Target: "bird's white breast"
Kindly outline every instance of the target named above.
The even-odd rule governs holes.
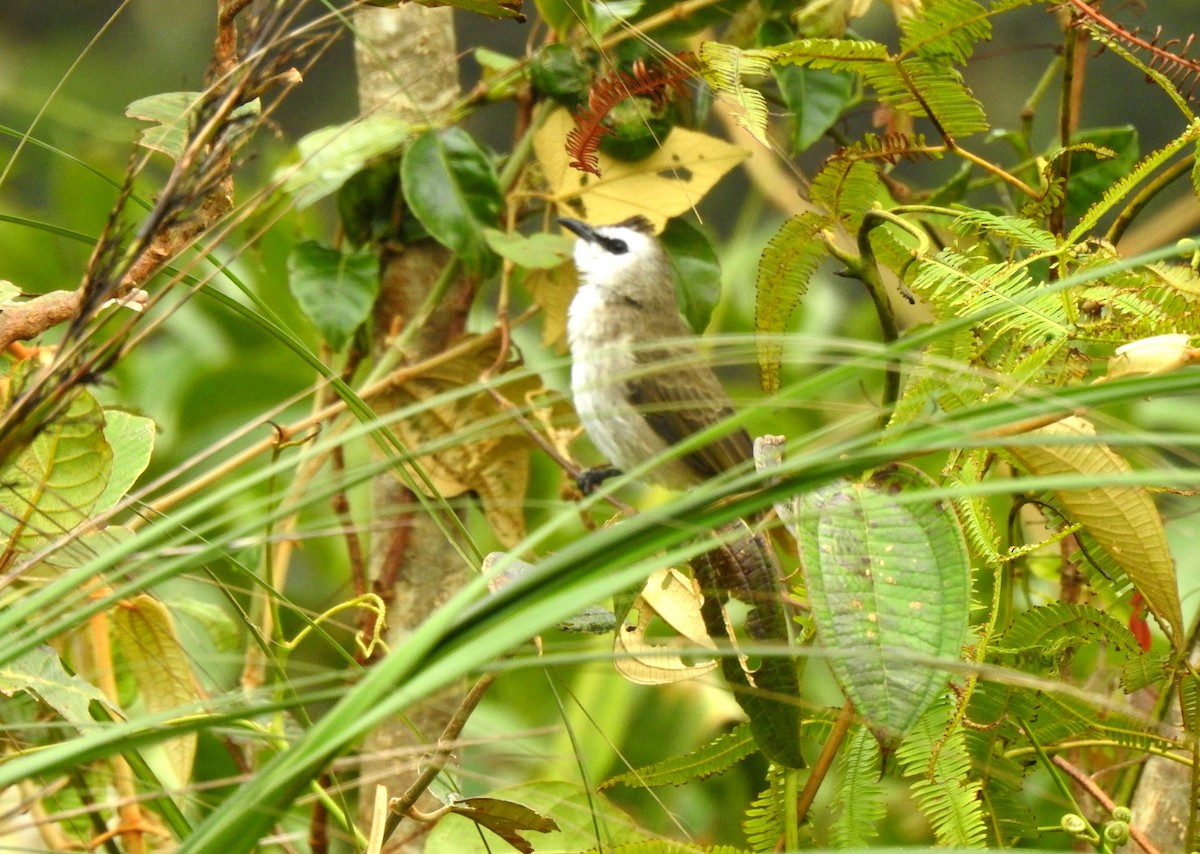
[[[635,353],[633,335],[616,333],[617,325],[607,314],[614,309],[604,301],[604,292],[595,286],[584,284],[578,290],[568,311],[568,337],[573,357],[571,375],[572,392],[576,408],[586,432],[598,449],[618,468],[629,470],[666,449],[666,444],[660,440],[628,399],[624,381],[637,375],[639,368]]]

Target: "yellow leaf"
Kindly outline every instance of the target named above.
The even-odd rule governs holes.
[[[1037,475],[1112,475],[1112,483],[1091,488],[1055,490],[1055,494],[1072,517],[1086,528],[1096,541],[1108,551],[1141,593],[1150,610],[1178,650],[1183,646],[1183,624],[1174,563],[1161,518],[1147,490],[1139,486],[1121,485],[1119,476],[1132,470],[1126,460],[1106,445],[1096,442],[1044,445],[1015,444],[1008,449],[1028,471]],[[1093,424],[1081,417],[1071,417],[1029,433],[1032,437],[1067,438],[1095,435]]]
[[[715,137],[678,127],[671,131],[654,154],[640,161],[619,161],[600,152],[598,158],[603,176],[599,178],[570,168],[564,141],[574,122],[569,112],[563,108],[551,114],[534,136],[534,149],[549,188],[549,199],[571,215],[595,224],[615,223],[636,215],[645,216],[660,231],[669,219],[693,208],[725,174],[749,155],[747,151]]]
[[[543,329],[542,342],[545,347],[556,347],[565,346],[566,334],[567,312],[577,286],[577,281],[572,265],[569,264],[550,269],[538,269],[529,271],[522,280],[522,284],[541,308]]]
[[[137,684],[142,703],[150,713],[177,711],[182,715],[196,712],[192,707],[201,698],[188,658],[176,630],[172,615],[162,603],[148,594],[140,594],[132,599],[123,601],[112,612],[115,641]],[[191,733],[164,741],[163,746],[178,786],[184,786],[189,782],[196,749],[197,734]]]
[[[656,572],[650,577],[631,609],[638,614],[636,625],[623,625],[617,632],[614,644],[615,667],[628,681],[645,685],[673,683],[706,674],[718,666],[714,658],[695,659],[697,648],[716,651],[715,644],[708,635],[700,611],[701,597],[687,578],[676,570],[668,568]],[[648,639],[647,633],[659,619],[678,634],[673,637]],[[693,661],[686,661],[679,653],[691,653]]]

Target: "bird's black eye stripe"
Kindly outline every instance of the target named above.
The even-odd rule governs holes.
[[[606,250],[612,254],[617,255],[625,254],[628,250],[628,246],[626,242],[618,238],[602,237],[599,242]]]

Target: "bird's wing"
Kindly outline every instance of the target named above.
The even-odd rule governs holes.
[[[629,399],[654,431],[670,446],[733,415],[732,405],[720,382],[706,365],[696,364],[697,354],[671,351],[653,351],[637,353],[638,366],[644,369],[661,368],[626,380]],[[740,465],[753,458],[753,444],[745,430],[738,428],[679,458],[703,480]]]

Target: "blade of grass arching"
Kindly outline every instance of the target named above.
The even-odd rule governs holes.
[[[669,547],[681,536],[671,522],[684,519],[699,528],[712,527],[781,497],[867,465],[932,447],[960,447],[963,434],[1010,422],[1025,409],[1007,401],[988,408],[982,415],[970,414],[953,426],[914,430],[848,460],[840,448],[826,449],[792,460],[782,480],[750,498],[733,496],[762,478],[753,475],[738,479],[721,490],[698,490],[668,504],[596,532],[542,560],[533,574],[490,597],[480,598],[481,582],[457,596],[366,678],[287,753],[276,758],[236,796],[211,814],[184,848],[189,851],[248,850],[276,812],[304,785],[305,780],[379,719],[394,714],[447,682],[496,659],[496,650],[509,649],[578,608],[624,587],[671,557],[683,557],[690,549],[675,548],[670,557],[654,557],[660,548]],[[1180,378],[1163,377],[1103,392],[1110,401],[1138,396],[1152,386],[1161,392],[1188,387]],[[266,813],[254,816],[239,805],[259,803]],[[1012,491],[1013,484],[996,484],[997,491]],[[458,614],[452,623],[446,611]]]
[[[223,486],[207,489],[170,515],[155,520],[85,564],[68,571],[45,586],[28,592],[0,613],[0,630],[8,639],[0,653],[0,660],[8,660],[53,636],[42,622],[61,616],[59,631],[114,602],[121,596],[147,589],[205,560],[219,556],[219,549],[239,538],[254,536],[270,512],[276,520],[289,510],[274,507],[260,515],[247,514],[242,503],[236,500],[270,479],[291,472],[295,461],[285,457],[252,471]],[[440,405],[476,392],[474,388],[452,390],[396,411],[366,424],[356,424],[340,436],[320,438],[313,445],[313,453],[327,453],[335,444],[365,438],[394,420],[411,417],[430,406]],[[133,580],[117,586],[114,596],[78,604],[72,599],[88,581],[112,570],[123,561],[140,554],[144,569],[134,574]],[[330,483],[311,490],[305,499],[310,503],[326,500],[338,491],[388,471],[395,465],[393,458],[383,458],[359,467],[345,485]],[[176,544],[181,535],[186,542],[214,531],[214,542],[206,543],[185,561],[152,559],[156,549]],[[444,445],[461,441],[461,437],[444,437]],[[211,515],[226,505],[234,509]]]
[[[847,473],[870,461],[860,456],[847,460],[836,447],[789,460],[790,476],[755,498],[741,498],[719,507],[718,500],[737,493],[756,478],[750,477],[717,493],[683,495],[680,500],[580,540],[542,561],[533,576],[484,599],[482,581],[462,592],[358,685],[349,689],[333,711],[287,752],[279,756],[200,826],[188,844],[192,850],[247,850],[319,768],[379,719],[397,713],[446,682],[497,659],[497,650],[511,649],[542,628],[643,576],[662,560],[654,556],[660,548],[671,546],[681,535],[671,522],[682,518],[698,526],[711,526],[774,500],[773,491],[782,495],[834,476]],[[963,426],[979,429],[987,424],[1012,418],[1018,407],[1009,403],[968,419],[951,430],[920,430],[889,443],[882,455],[889,457],[931,444],[952,447],[963,437]],[[1140,396],[1152,388],[1159,393],[1185,388],[1178,377],[1158,377],[1101,390],[1111,400]],[[262,806],[263,813],[247,813],[246,803]],[[997,488],[1011,491],[1012,485],[997,484]],[[674,557],[684,556],[687,550],[676,549]]]

